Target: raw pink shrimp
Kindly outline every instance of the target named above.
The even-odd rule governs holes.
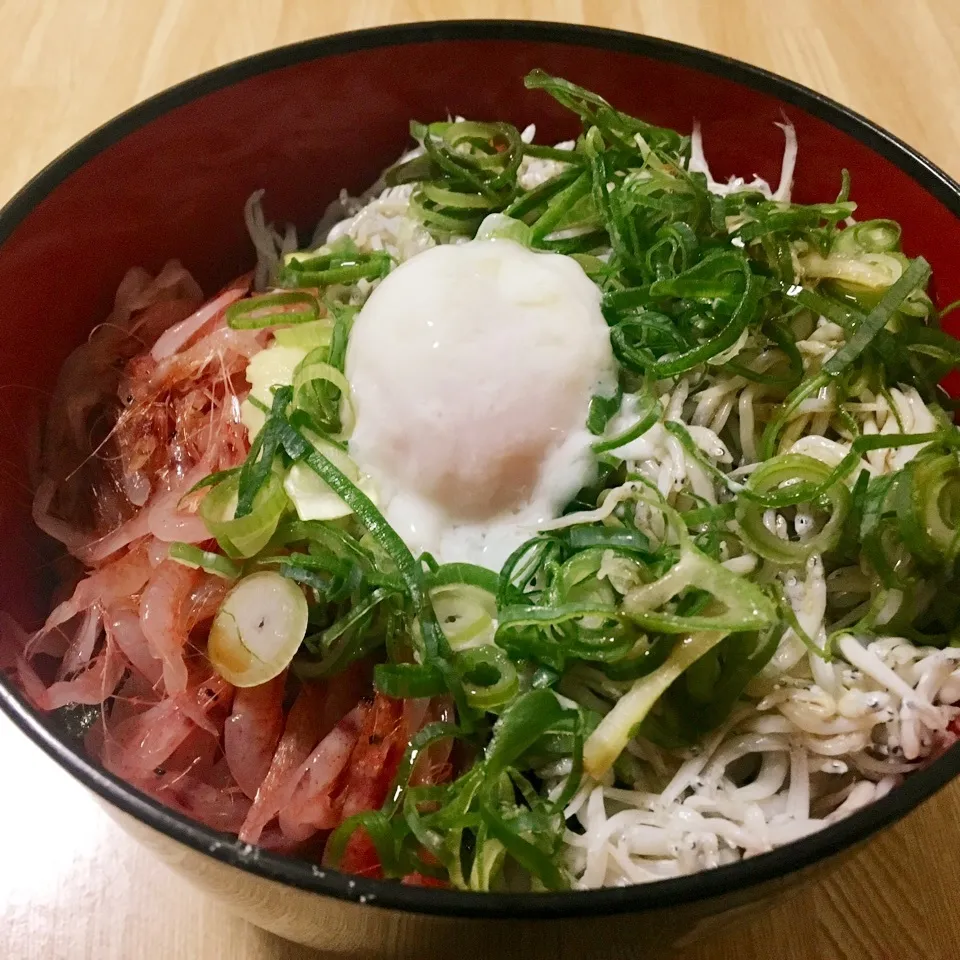
[[[121,777],[132,778],[144,775],[158,766],[179,746],[192,730],[192,723],[185,717],[174,699],[166,699],[137,714],[108,727],[104,745],[103,761],[107,768]]]
[[[132,716],[128,717],[115,726],[108,724],[103,760],[108,769],[125,778],[140,778],[154,770],[170,757],[197,727],[190,715],[197,716],[196,711],[185,709],[186,704],[192,704],[205,714],[212,714],[229,702],[234,688],[219,678],[215,678],[178,697],[169,697]]]
[[[57,672],[57,678],[60,679],[75,674],[89,662],[94,653],[95,648],[102,631],[102,622],[99,604],[89,608],[81,615],[80,622],[67,649],[64,654]]]
[[[325,681],[318,687],[322,704],[317,744],[324,740],[350,711],[369,694],[371,683],[370,665],[358,660],[334,679]],[[282,791],[283,800],[278,813],[280,827],[285,836],[301,840],[315,833],[318,828],[312,825],[313,820],[322,821],[328,818],[328,814],[319,812],[320,806],[325,812],[329,807],[329,798],[326,783],[319,778],[315,780],[313,789],[302,788],[297,799],[297,809],[292,808],[290,801],[303,776],[303,770],[292,772]],[[304,820],[304,813],[313,809],[313,816]]]
[[[438,784],[450,779],[453,769],[450,759],[453,745],[452,739],[444,739],[431,744],[415,763],[410,779],[412,785]],[[449,696],[440,696],[431,700],[419,726],[407,726],[411,735],[425,725],[432,722],[453,723],[455,719],[454,704]]]
[[[339,799],[341,821],[363,811],[379,808],[383,803],[407,745],[408,735],[403,719],[403,702],[377,694],[372,707],[367,714],[349,762],[344,789]]]
[[[224,752],[227,764],[235,781],[249,798],[253,799],[269,770],[284,727],[283,701],[286,682],[286,671],[269,682],[256,687],[239,689],[235,695],[231,714],[224,726]]]
[[[104,650],[75,676],[46,686],[23,656],[17,661],[17,673],[23,688],[39,709],[50,711],[71,704],[101,704],[114,692],[122,677],[125,669],[125,662],[113,644],[108,642]]]
[[[141,544],[124,555],[81,580],[70,599],[58,605],[49,616],[43,628],[44,632],[49,631],[65,623],[95,604],[103,606],[138,593],[152,573],[145,545]]]
[[[226,789],[206,782],[191,771],[168,774],[147,791],[167,805],[193,819],[221,832],[237,834],[249,813],[250,800],[236,787]]]
[[[416,731],[407,725],[410,720],[420,723],[447,719],[452,708],[448,698],[440,698],[408,709],[404,702],[390,699],[378,694],[369,712],[346,769],[342,792],[334,801],[335,818],[331,827],[358,813],[379,808],[384,802],[406,748],[410,736]],[[361,828],[350,837],[338,866],[346,872],[371,877],[382,877],[383,873],[376,849],[369,835]],[[412,781],[421,784],[439,783],[451,775],[452,769],[445,759],[449,754],[449,743],[440,743],[443,763],[419,762]],[[408,883],[430,885],[422,874],[411,874]]]
[[[333,798],[333,792],[339,778],[355,749],[370,708],[363,702],[343,717],[323,739],[294,775],[296,786],[288,805],[281,813],[281,826],[287,836],[300,834],[300,827],[306,827],[306,836],[318,829],[332,829],[339,821]]]
[[[136,380],[142,380],[137,390],[146,397],[155,396],[162,392],[170,382],[196,381],[207,368],[217,366],[228,372],[244,369],[248,360],[261,348],[263,337],[255,330],[234,330],[225,326],[208,334],[192,346],[157,363],[144,381],[142,371],[138,371]]]
[[[108,636],[113,640],[133,668],[139,672],[149,683],[152,688],[158,686],[162,678],[162,664],[151,652],[149,645],[143,633],[138,606],[134,600],[119,602],[106,610],[104,616],[104,626]]]
[[[182,541],[192,543],[199,543],[210,539],[210,534],[201,517],[195,513],[188,513],[180,508],[180,503],[190,489],[212,472],[211,466],[206,461],[203,461],[189,471],[169,489],[149,504],[146,509],[147,525],[150,533],[163,542]]]
[[[379,808],[383,803],[407,745],[407,737],[403,703],[378,694],[367,713],[344,774],[344,783],[339,795],[333,799],[333,826],[360,812]],[[350,873],[373,877],[382,876],[381,865],[375,848],[367,832],[360,828],[351,836],[341,857],[340,868]]]
[[[94,526],[89,493],[92,488],[100,495],[104,471],[101,463],[91,456],[91,433],[98,420],[117,408],[117,392],[124,364],[151,343],[168,327],[188,316],[199,306],[202,296],[198,286],[178,263],[172,260],[154,280],[143,270],[131,270],[120,285],[113,310],[104,323],[95,328],[87,341],[71,354],[61,369],[50,407],[51,414],[46,427],[43,445],[44,471],[51,482],[39,485],[47,505],[39,512],[66,522],[63,530],[79,531]]]
[[[185,618],[188,631],[192,631],[195,627],[212,619],[215,615],[232,584],[220,577],[201,573],[198,577],[198,581],[187,600],[185,611]]]
[[[86,538],[83,543],[75,547],[68,546],[72,553],[89,565],[102,563],[123,548],[146,536],[149,532],[149,514],[142,510],[134,516],[121,524],[105,535]]]
[[[168,490],[158,492],[131,518],[105,535],[90,539],[80,546],[71,547],[72,552],[89,564],[102,562],[123,547],[150,534],[162,541],[169,542],[177,540],[196,543],[209,539],[209,533],[199,516],[182,508],[181,501],[190,489],[213,470],[209,464],[201,463],[174,481]]]
[[[207,324],[221,317],[228,306],[245,295],[249,289],[249,276],[243,282],[239,282],[229,287],[214,298],[202,306],[190,316],[165,330],[156,341],[150,351],[154,360],[160,361],[174,354],[190,341]]]
[[[403,720],[408,730],[413,731],[417,731],[423,726],[431,707],[432,702],[430,698],[411,698],[403,701]]]
[[[231,684],[214,674],[209,676],[175,698],[182,713],[194,723],[197,728],[208,733],[218,742],[222,736],[225,722],[229,713],[235,691]]]
[[[188,632],[184,618],[184,610],[197,578],[195,571],[173,561],[165,560],[154,571],[143,592],[140,602],[140,613],[143,632],[151,648],[152,654],[163,662],[163,675],[165,687],[168,693],[175,693],[184,690],[187,684],[187,670],[184,660],[184,650],[188,637]]]
[[[248,816],[239,832],[239,838],[245,842],[256,843],[265,827],[277,814],[281,807],[285,805],[296,786],[292,775],[310,754],[320,739],[324,690],[322,684],[304,684],[288,715],[282,736],[271,762],[270,768],[257,793]]]
[[[236,786],[220,754],[218,739],[195,727],[178,746],[157,768],[133,778],[133,782],[141,789],[173,808],[215,829],[227,832],[237,832],[251,804]]]

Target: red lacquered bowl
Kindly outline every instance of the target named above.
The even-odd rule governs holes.
[[[360,31],[282,48],[212,71],[148,100],[81,141],[30,182],[0,213],[0,300],[9,310],[0,338],[0,437],[5,481],[0,488],[0,607],[28,623],[42,619],[50,596],[49,547],[31,522],[28,478],[31,444],[24,417],[47,394],[63,361],[108,311],[119,280],[132,264],[157,271],[167,258],[178,257],[209,293],[250,267],[253,253],[243,225],[243,202],[254,189],[265,187],[268,215],[309,230],[341,187],[356,192],[367,186],[407,143],[408,120],[456,115],[537,124],[539,138],[550,143],[573,134],[573,119],[547,96],[525,90],[521,79],[534,66],[570,78],[643,118],[688,132],[699,118],[714,172],[777,179],[783,140],[774,124],[786,115],[795,125],[801,148],[794,195],[798,201],[828,200],[837,193],[843,168],[850,170],[859,217],[890,217],[902,223],[905,250],[931,260],[941,305],[960,297],[960,186],[893,136],[829,99],[756,68],[690,47],[613,31],[521,22],[449,22]],[[485,955],[566,956],[574,945],[596,944],[594,956],[620,956],[694,937],[723,919],[782,894],[910,811],[960,772],[960,747],[955,747],[882,800],[821,832],[770,853],[701,874],[628,888],[541,895],[468,894],[352,878],[251,848],[182,818],[105,772],[71,746],[6,680],[0,680],[0,706],[35,743],[101,798],[122,823],[181,871],[267,930],[332,951],[395,956],[399,940],[420,958],[476,950]],[[417,936],[400,935],[414,920]]]

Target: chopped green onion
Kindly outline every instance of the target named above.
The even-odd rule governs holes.
[[[901,231],[899,224],[890,220],[875,219],[854,224],[836,233],[831,251],[853,256],[863,253],[883,253],[899,250]]]
[[[645,392],[637,397],[637,405],[636,410],[637,420],[632,426],[615,436],[602,439],[592,444],[593,452],[599,454],[620,448],[644,435],[662,416],[662,409],[658,400],[650,393]]]
[[[215,485],[200,503],[199,512],[208,529],[228,557],[239,559],[252,557],[265,547],[273,535],[288,503],[281,479],[276,472],[271,471],[253,499],[251,511],[246,516],[237,517],[239,478],[233,475]]]
[[[339,241],[329,248],[306,254],[290,254],[285,258],[278,282],[280,287],[321,288],[337,284],[352,284],[364,279],[371,280],[383,278],[392,269],[393,259],[384,251],[360,252],[351,242]]]
[[[546,689],[528,691],[516,699],[507,710],[502,713],[494,729],[484,755],[484,772],[493,779],[520,760],[521,756],[552,728],[559,725],[570,717],[570,710],[562,706],[554,693]]]
[[[601,779],[617,758],[651,709],[677,678],[690,666],[716,646],[724,638],[725,632],[696,632],[679,641],[663,664],[652,672],[636,680],[630,690],[621,697],[584,744],[584,766],[587,773],[596,780]]]
[[[815,553],[823,553],[837,547],[843,528],[850,501],[850,491],[840,480],[825,489],[818,499],[828,501],[830,515],[819,532],[798,540],[783,539],[765,526],[763,505],[743,497],[737,498],[736,515],[746,547],[773,562],[788,564],[802,564]],[[790,453],[773,458],[763,463],[749,478],[747,489],[755,494],[765,494],[782,486],[789,491],[791,486],[803,483],[819,484],[833,475],[831,468],[820,461],[802,454]]]
[[[337,433],[347,436],[351,432],[355,419],[351,398],[350,386],[342,371],[326,361],[330,352],[325,348],[318,348],[307,355],[295,371],[293,385],[295,406],[314,416],[319,425],[326,424],[335,418],[339,421]],[[331,405],[337,408],[334,416],[330,412]]]
[[[419,619],[424,646],[425,668],[432,667],[442,674],[460,709],[461,724],[469,728],[470,716],[461,684],[448,660],[449,645],[438,622],[426,589],[421,569],[404,542],[392,528],[369,498],[326,457],[319,453],[305,437],[289,424],[283,423],[279,427],[281,442],[288,456],[306,464],[351,508],[357,518],[392,559],[414,605]]]
[[[231,304],[226,311],[226,321],[228,326],[234,329],[259,329],[280,324],[300,324],[316,321],[319,316],[319,305],[315,297],[305,292],[297,292],[267,294],[254,298],[242,300]]]
[[[649,630],[667,633],[688,633],[708,631],[732,632],[763,629],[775,621],[775,606],[758,586],[733,573],[695,547],[685,529],[678,526],[683,522],[676,518],[676,526],[681,542],[680,558],[657,580],[634,588],[624,597],[623,612],[634,621]],[[673,598],[692,587],[710,594],[719,607],[715,612],[687,615],[662,609]]]
[[[915,555],[927,563],[935,565],[942,564],[946,556],[954,552],[960,524],[960,463],[955,452],[939,456],[918,458],[910,462],[898,478],[896,486],[896,508],[903,540]]]
[[[396,698],[416,698],[431,697],[446,692],[448,685],[443,673],[433,664],[416,664],[396,663],[394,664],[378,664],[374,669],[374,684],[377,690],[388,696]]]
[[[237,501],[231,517],[238,519],[246,517],[254,511],[257,497],[270,476],[275,474],[275,462],[279,444],[278,424],[292,398],[292,388],[282,387],[275,390],[273,404],[262,429],[252,443],[250,451],[238,475],[237,486]]]
[[[225,579],[235,579],[240,576],[240,567],[228,558],[216,553],[204,550],[191,544],[180,542],[173,542],[169,545],[168,552],[169,558],[185,566],[202,570]]]
[[[519,689],[519,680],[516,669],[504,651],[494,646],[485,645],[466,650],[458,654],[456,664],[462,678],[468,702],[477,709],[485,711],[495,710],[510,702],[516,695]]]
[[[892,284],[879,302],[864,319],[844,345],[823,365],[823,372],[834,378],[855,361],[877,335],[887,324],[909,295],[918,289],[922,290],[930,276],[931,268],[925,259],[918,257],[910,265],[896,282]]]

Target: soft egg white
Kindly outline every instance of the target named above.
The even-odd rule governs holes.
[[[596,471],[585,423],[591,396],[614,390],[616,372],[598,290],[575,260],[558,254],[534,252],[508,239],[495,239],[431,248],[401,265],[380,284],[358,314],[350,338],[345,364],[357,420],[348,451],[361,470],[373,480],[386,518],[414,551],[429,551],[443,562],[468,561],[497,569],[513,549],[533,534],[538,524],[555,516]]]

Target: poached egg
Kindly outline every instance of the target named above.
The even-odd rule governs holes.
[[[509,239],[487,239],[431,248],[402,264],[379,283],[357,316],[349,339],[345,372],[350,383],[356,421],[349,443],[349,455],[372,482],[383,514],[414,552],[429,551],[441,562],[471,562],[498,570],[510,552],[536,532],[538,525],[557,516],[573,495],[595,475],[596,464],[585,422],[593,394],[613,394],[617,373],[597,288],[574,259],[559,254],[535,252]]]

